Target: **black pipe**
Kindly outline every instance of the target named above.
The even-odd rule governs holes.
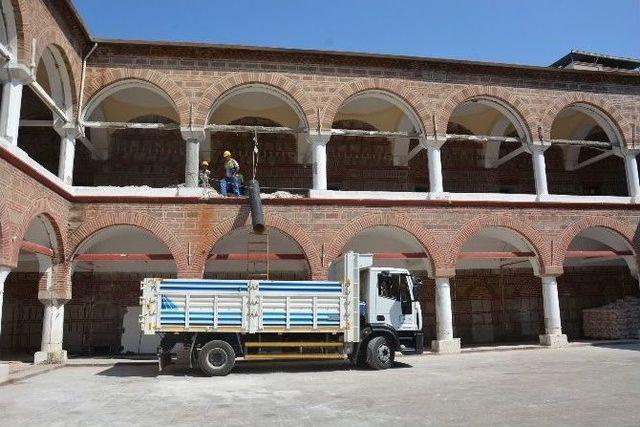
[[[260,234],[264,233],[266,229],[260,195],[260,189],[259,184],[257,180],[251,180],[248,184],[249,197],[251,212],[253,228],[255,232]]]

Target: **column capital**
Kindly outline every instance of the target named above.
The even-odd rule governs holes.
[[[205,140],[206,134],[204,128],[181,127],[180,131],[184,140],[189,141],[201,142]]]
[[[428,136],[423,135],[418,138],[418,143],[426,149],[431,148],[441,148],[446,141],[446,135],[442,135]]]
[[[323,131],[317,132],[319,131],[309,131],[307,134],[303,134],[309,144],[326,145],[329,141],[332,135],[330,132]]]
[[[540,141],[537,143],[524,143],[523,146],[527,152],[531,154],[538,153],[543,153],[548,149],[551,147],[551,143],[548,141]]]
[[[35,81],[35,76],[31,72],[28,67],[22,64],[16,62],[7,64],[4,68],[7,74],[10,81],[25,84]]]
[[[62,138],[66,138],[74,140],[79,138],[84,135],[84,131],[78,126],[74,126],[73,124],[69,123],[64,123],[59,120],[55,120],[53,128]]]

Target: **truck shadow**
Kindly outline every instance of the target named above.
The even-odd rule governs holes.
[[[343,371],[371,371],[371,369],[355,367],[348,362],[343,361],[295,362],[248,362],[238,361],[230,375],[257,374],[294,373]],[[207,377],[196,368],[192,369],[185,365],[170,365],[160,373],[156,363],[135,364],[123,362],[119,362],[96,374],[100,376],[149,378],[154,377]],[[397,361],[391,369],[398,369],[411,368],[411,365]]]

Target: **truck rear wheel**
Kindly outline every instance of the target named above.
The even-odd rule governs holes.
[[[389,341],[385,336],[378,336],[371,339],[367,344],[366,361],[368,366],[376,370],[391,368],[394,362],[395,354],[393,347]]]
[[[220,340],[213,340],[204,345],[200,351],[198,357],[198,364],[201,370],[208,376],[224,376],[230,373],[234,366],[235,362],[235,353],[231,345],[224,341]]]

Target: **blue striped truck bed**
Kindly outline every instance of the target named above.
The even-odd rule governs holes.
[[[285,281],[239,280],[171,279],[150,279],[141,281],[142,301],[141,327],[145,334],[154,334],[158,332],[230,332],[249,333],[272,332],[342,332],[352,337],[353,323],[358,321],[357,305],[352,304],[357,300],[357,292],[354,300],[354,285],[348,281]]]

